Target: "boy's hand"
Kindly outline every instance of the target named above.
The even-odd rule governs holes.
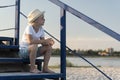
[[[55,43],[53,39],[51,38],[47,38],[49,39],[45,39],[44,43],[41,44],[44,46],[53,46],[54,42]]]
[[[54,42],[55,43],[53,39],[51,38],[50,37],[49,45],[52,46],[53,46]]]

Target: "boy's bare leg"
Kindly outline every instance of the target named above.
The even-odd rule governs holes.
[[[50,46],[43,46],[40,51],[42,54],[43,52],[44,58],[43,71],[43,72],[50,73],[55,73],[49,69],[48,66],[49,61],[51,56],[52,47]]]
[[[30,72],[36,73],[40,73],[40,71],[36,68],[35,63],[36,56],[37,50],[37,48],[38,50],[37,45],[30,45],[29,48],[29,52],[30,52],[29,56],[30,60]]]

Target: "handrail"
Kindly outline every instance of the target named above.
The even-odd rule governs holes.
[[[0,8],[5,8],[14,6],[16,5],[8,5],[4,6],[0,6]]]
[[[96,21],[87,16],[80,12],[69,6],[58,0],[48,0],[55,4],[69,12],[79,18],[91,25],[103,32],[114,38],[119,41],[120,41],[120,34],[117,33],[103,25]]]
[[[17,28],[9,28],[5,29],[1,29],[0,31],[4,31],[16,29]]]

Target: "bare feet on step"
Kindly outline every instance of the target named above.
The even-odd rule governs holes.
[[[45,69],[47,70],[43,70],[43,73],[55,73],[55,72],[49,69]]]
[[[34,69],[29,71],[32,73],[43,73],[41,71],[37,69]]]

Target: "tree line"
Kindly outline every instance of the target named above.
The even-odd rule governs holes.
[[[102,52],[101,53],[106,51],[104,50],[94,50],[90,49],[88,50],[83,50],[77,49],[79,50],[74,49],[73,52],[70,52],[70,51],[66,49],[66,55],[69,56],[75,56],[74,53],[74,52],[80,54],[82,56],[111,56],[120,57],[120,51],[115,51],[111,53],[106,53],[109,55],[101,55],[98,53]],[[61,55],[60,54],[60,51],[62,51],[58,48],[54,48],[52,51],[52,55],[57,56]]]

